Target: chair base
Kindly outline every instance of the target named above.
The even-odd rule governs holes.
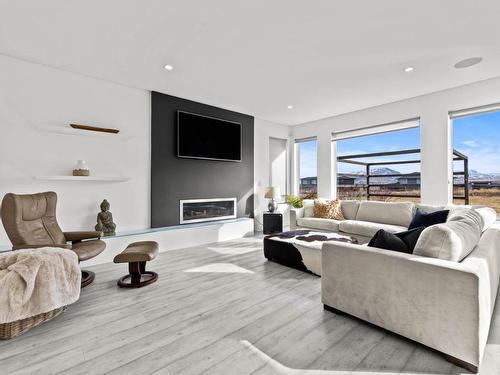
[[[128,288],[138,288],[143,287],[156,282],[158,278],[158,273],[150,271],[146,271],[137,275],[135,274],[128,274],[124,276],[117,281],[117,285],[121,287]],[[141,280],[144,275],[150,275],[145,280]],[[129,282],[125,280],[130,279]]]
[[[95,278],[95,273],[90,271],[82,270],[81,273],[82,273],[81,288],[83,288],[87,286],[93,282]]]

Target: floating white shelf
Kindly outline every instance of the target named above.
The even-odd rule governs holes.
[[[131,180],[131,177],[113,176],[67,176],[63,175],[61,176],[36,176],[35,179],[40,180],[47,180],[70,181],[91,181],[112,182],[123,182]]]
[[[117,134],[101,132],[76,129],[73,128],[68,125],[67,126],[55,125],[37,125],[36,129],[40,131],[67,135],[80,136],[99,138],[112,140],[119,141],[129,141],[131,138],[124,135],[125,134],[117,133]]]

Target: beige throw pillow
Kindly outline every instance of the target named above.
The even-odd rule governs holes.
[[[327,200],[323,201],[319,200],[314,200],[314,218],[322,218],[340,220],[344,220],[344,217],[342,213],[340,201],[338,200]]]

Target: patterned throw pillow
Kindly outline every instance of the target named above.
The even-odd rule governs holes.
[[[323,218],[339,220],[344,220],[341,208],[340,201],[338,200],[329,200],[323,201],[319,200],[315,200],[313,210],[315,218]]]

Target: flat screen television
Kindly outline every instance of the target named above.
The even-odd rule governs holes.
[[[177,111],[177,125],[178,157],[185,158],[231,161],[241,161],[241,143],[242,127],[240,123],[205,116],[182,111]]]

